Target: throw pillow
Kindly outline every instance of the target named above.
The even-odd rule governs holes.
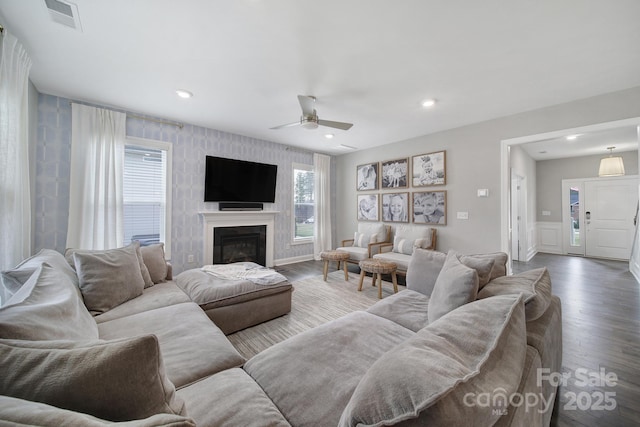
[[[495,262],[494,258],[483,258],[472,256],[467,256],[463,255],[459,256],[459,260],[468,267],[476,270],[478,274],[479,284],[479,289],[481,289],[489,282],[491,273]]]
[[[151,279],[154,284],[165,282],[168,274],[168,268],[164,250],[164,243],[159,243],[141,247],[140,250],[145,264],[148,269]]]
[[[68,264],[62,254],[54,250],[48,249],[42,249],[36,254],[24,260],[11,270],[2,271],[2,280],[5,291],[5,299],[3,303],[11,297],[22,285],[26,283],[40,265],[45,262],[67,276],[77,287],[78,279],[74,270]]]
[[[418,227],[419,228],[405,225],[400,225],[395,228],[393,252],[409,255],[412,255],[414,248],[432,249],[431,232],[432,228]]]
[[[58,339],[79,340],[93,340],[98,339],[98,326],[84,305],[78,287],[71,280],[68,275],[56,268],[51,267],[48,263],[42,263],[27,281],[5,305],[0,308],[0,338],[28,340],[54,340]]]
[[[126,247],[131,247],[135,248],[140,268],[141,273],[145,284],[145,288],[152,286],[154,283],[151,278],[149,271],[145,263],[140,249],[140,245],[139,241],[133,241]],[[64,257],[73,270],[75,270],[75,262],[73,258],[73,254],[77,252],[88,253],[93,253],[95,252],[100,253],[104,251],[98,250],[74,249],[68,248],[65,251]]]
[[[552,295],[552,287],[549,273],[546,268],[538,268],[514,275],[499,277],[493,280],[482,289],[478,294],[478,299],[482,299],[498,295],[518,294],[523,292],[525,299],[525,309],[527,321],[532,321],[537,319],[545,313],[551,303]]]
[[[401,254],[412,255],[415,248],[423,247],[425,239],[411,239],[403,238],[399,236],[394,236],[394,239],[392,252],[400,253]]]
[[[478,292],[478,275],[476,270],[470,268],[461,263],[454,251],[450,250],[447,255],[443,266],[437,278],[429,301],[428,312],[429,324],[451,311],[463,305],[475,300]]]
[[[121,304],[142,294],[144,287],[144,283],[134,244],[126,247],[101,251],[77,251],[73,253],[74,262],[80,283],[80,289],[86,306],[93,315],[103,313]]]
[[[517,392],[524,366],[526,354],[526,331],[522,298],[512,295],[473,302],[447,314],[385,354],[375,362],[361,379],[343,412],[339,423],[340,427],[392,425],[406,421],[407,425],[434,426],[461,425],[461,419],[467,426],[488,426],[496,423],[505,407],[499,406],[503,399],[499,399],[497,406],[478,404],[484,396],[491,396],[493,402],[496,393],[509,397]],[[463,402],[476,403],[471,405]]]
[[[444,264],[446,258],[446,254],[435,251],[416,248],[412,255],[407,268],[406,279],[406,284],[407,288],[421,293],[426,296],[430,296],[432,292],[439,274]]]
[[[78,342],[68,341],[46,341],[36,342],[13,340],[0,341],[0,358],[3,362],[3,379],[0,383],[0,395],[44,403],[61,408],[88,414],[111,421],[135,420],[161,413],[185,415],[186,409],[183,401],[175,395],[175,387],[166,376],[157,339],[154,335],[110,341]]]
[[[353,246],[358,247],[367,248],[370,243],[377,243],[377,234],[368,234],[356,232],[355,231],[354,236]]]

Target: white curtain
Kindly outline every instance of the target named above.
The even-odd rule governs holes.
[[[28,80],[31,63],[29,56],[17,39],[5,30],[4,36],[0,36],[0,190],[0,269],[6,269],[15,266],[18,262],[31,254],[31,200],[29,170],[28,115]]]
[[[70,248],[93,249],[107,249],[123,246],[123,182],[124,150],[126,134],[126,114],[73,103],[72,108],[72,132],[69,215],[66,247]]]
[[[315,227],[314,252],[314,256],[316,260],[320,260],[320,252],[332,249],[332,233],[331,210],[330,199],[331,195],[330,182],[330,164],[331,158],[326,155],[314,153],[314,174],[315,206],[314,221]]]

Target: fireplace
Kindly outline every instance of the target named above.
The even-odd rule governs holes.
[[[203,265],[214,264],[214,230],[220,228],[230,228],[250,226],[266,226],[266,238],[265,261],[263,265],[270,267],[274,267],[275,232],[275,216],[280,212],[264,210],[262,211],[213,211],[199,212],[203,219],[204,233],[203,248],[204,260]]]
[[[213,252],[213,264],[226,264],[236,262],[254,262],[264,266],[266,263],[266,233],[267,229],[266,225],[249,226],[214,227]]]

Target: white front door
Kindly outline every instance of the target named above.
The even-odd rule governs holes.
[[[584,219],[585,227],[580,227],[585,230],[585,252],[586,256],[629,260],[630,257],[635,228],[633,223],[638,201],[638,181],[637,176],[627,177],[586,180],[584,184]]]

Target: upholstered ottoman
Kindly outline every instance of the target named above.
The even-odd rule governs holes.
[[[291,299],[293,286],[287,281],[267,285],[257,284],[245,279],[228,279],[220,278],[198,269],[192,269],[183,272],[176,276],[175,283],[188,295],[191,300],[199,305],[213,322],[227,335],[289,313],[291,309]]]

